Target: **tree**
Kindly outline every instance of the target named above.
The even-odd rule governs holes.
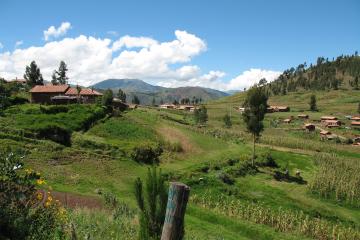
[[[317,108],[317,102],[316,97],[313,93],[313,95],[311,95],[309,104],[310,108],[311,111],[315,111],[319,110]]]
[[[55,70],[52,75],[52,84],[56,85],[60,84],[62,85],[67,84],[67,80],[69,79],[66,74],[66,73],[68,70],[66,63],[63,61],[61,61],[59,66],[58,70]]]
[[[120,100],[121,101],[124,103],[126,103],[126,96],[125,92],[121,89],[119,88],[117,95],[117,96]]]
[[[30,62],[30,66],[26,66],[24,77],[30,87],[32,87],[36,85],[43,85],[43,78],[39,68],[38,67],[35,61]]]
[[[111,107],[113,102],[113,91],[111,89],[107,89],[103,95],[102,98],[102,105],[108,108],[109,111]]]
[[[195,123],[198,124],[204,124],[206,123],[208,119],[207,110],[205,106],[203,104],[199,109],[195,109],[194,114]]]
[[[134,185],[135,195],[137,204],[140,211],[140,223],[139,240],[160,239],[161,233],[166,211],[166,207],[168,195],[164,177],[162,175],[160,169],[158,173],[157,170],[154,166],[151,170],[149,167],[145,187],[145,193],[143,187],[143,183],[140,178],[137,178]]]
[[[263,79],[260,79],[258,85],[261,86],[265,86],[267,84],[267,80],[265,78],[261,78]]]
[[[152,106],[155,106],[156,104],[155,98],[153,96],[152,102]]]
[[[79,104],[80,102],[80,98],[81,88],[78,84],[76,87],[77,93],[77,100]]]
[[[247,129],[253,136],[253,150],[252,161],[253,167],[255,164],[255,145],[256,139],[260,137],[260,133],[264,130],[263,120],[265,116],[267,108],[267,104],[268,96],[266,95],[265,88],[259,87],[255,85],[255,86],[251,88],[247,91],[247,95],[245,100],[244,105],[245,110],[243,114],[243,119],[246,125]]]
[[[229,115],[230,114],[225,114],[223,118],[223,121],[225,125],[225,127],[230,128],[232,127],[232,124],[231,119]]]
[[[132,103],[135,104],[140,104],[140,101],[137,95],[134,95],[132,99]]]

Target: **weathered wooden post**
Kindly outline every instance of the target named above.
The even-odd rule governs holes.
[[[182,240],[184,233],[184,219],[185,213],[190,191],[190,187],[182,183],[176,182],[172,182],[169,188],[168,199],[166,211],[161,240]]]

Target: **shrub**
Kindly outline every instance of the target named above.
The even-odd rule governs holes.
[[[69,108],[67,106],[61,105],[56,105],[54,106],[50,106],[46,107],[44,106],[40,106],[40,109],[42,113],[49,114],[55,114],[65,112],[65,113],[69,111]]]
[[[38,191],[36,184],[41,185],[44,181],[39,174],[29,169],[21,170],[23,164],[19,153],[7,153],[1,152],[0,157],[0,239],[54,239],[55,235],[63,233],[62,227],[66,222],[65,210],[57,204],[53,202],[49,194],[45,199],[45,192]]]
[[[163,224],[165,216],[167,200],[168,196],[164,178],[161,174],[161,170],[157,171],[155,167],[148,170],[145,192],[143,190],[143,184],[140,178],[136,179],[134,187],[136,200],[140,211],[140,224],[139,239],[143,240],[154,239],[160,239]]]
[[[259,166],[268,167],[277,168],[278,166],[275,160],[272,156],[270,152],[267,152],[266,154],[262,156],[259,160],[256,160],[256,165]]]
[[[229,174],[225,173],[220,173],[218,176],[219,179],[226,184],[231,185],[232,185],[236,182],[235,181]]]
[[[11,96],[10,98],[9,96],[9,101],[11,105],[15,105],[29,103],[29,100],[27,98],[16,96]]]
[[[159,162],[159,158],[163,151],[162,147],[159,145],[158,145],[154,147],[149,145],[144,145],[146,146],[139,146],[134,148],[132,153],[131,156],[132,159],[139,163],[152,164],[158,164]]]
[[[48,139],[66,146],[70,146],[71,144],[71,131],[68,130],[54,124],[49,124],[47,125],[41,126],[34,130],[35,132],[36,138],[40,138]]]

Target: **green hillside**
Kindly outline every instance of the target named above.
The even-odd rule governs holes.
[[[331,60],[323,57],[319,57],[314,65],[312,64],[309,66],[305,63],[299,65],[286,70],[274,81],[268,85],[269,93],[275,95],[284,95],[288,92],[295,92],[305,90],[325,90],[350,89],[359,90],[360,66],[360,57],[357,52],[353,55],[343,55]]]
[[[66,112],[43,113],[38,105],[28,104],[13,106],[5,110],[0,120],[0,127],[7,130],[0,135],[0,149],[25,150],[25,167],[39,171],[53,191],[98,201],[105,204],[109,201],[108,194],[115,197],[132,211],[117,213],[120,218],[111,217],[115,212],[108,207],[88,210],[84,208],[68,209],[69,221],[74,222],[78,238],[85,238],[88,234],[94,239],[137,239],[138,221],[133,186],[134,180],[138,177],[145,178],[149,165],[138,163],[131,158],[134,148],[141,146],[155,146],[160,144],[164,151],[160,158],[160,166],[169,181],[182,181],[191,187],[190,200],[185,219],[185,239],[332,239],[333,235],[340,239],[358,239],[360,232],[360,193],[350,187],[360,188],[359,171],[360,148],[346,143],[346,139],[360,134],[359,130],[346,127],[350,124],[344,115],[355,115],[360,97],[360,91],[344,90],[288,93],[284,96],[271,96],[268,103],[290,106],[291,112],[266,114],[265,130],[257,146],[257,168],[251,167],[248,162],[251,155],[250,135],[246,131],[240,115],[233,107],[242,105],[246,92],[207,103],[209,119],[206,127],[198,128],[194,123],[192,114],[175,110],[161,110],[154,108],[141,108],[123,113],[118,116],[100,118],[90,117],[86,112],[72,117],[73,112],[84,111],[81,105],[71,105]],[[298,113],[307,113],[311,118],[305,122],[313,122],[319,127],[318,119],[323,115],[335,115],[346,125],[332,131],[345,139],[322,141],[317,130],[310,134],[300,130],[304,123],[301,119],[285,125],[282,120],[292,115],[296,117]],[[71,146],[67,146],[45,137],[22,134],[26,131],[35,131],[28,119],[45,119],[71,132]],[[341,190],[335,183],[332,189],[320,189],[321,182],[327,178],[333,168],[337,169],[333,176],[341,184]],[[308,104],[311,94],[316,94],[319,112],[310,112]],[[274,177],[288,168],[291,180],[281,181]],[[231,114],[232,128],[224,128],[222,118],[227,113]],[[87,120],[91,119],[90,128],[83,128]],[[301,182],[295,175],[297,171],[301,172]],[[85,108],[91,113],[97,112],[95,108]],[[340,163],[335,166],[325,163],[331,157],[331,164]],[[76,121],[65,120],[76,117]],[[348,198],[347,192],[354,194]]]

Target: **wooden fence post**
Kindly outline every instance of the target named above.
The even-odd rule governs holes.
[[[190,187],[182,183],[176,182],[172,182],[169,188],[168,199],[165,218],[162,233],[161,240],[181,240],[184,234],[183,230],[184,224],[184,219],[185,213],[190,191]]]

